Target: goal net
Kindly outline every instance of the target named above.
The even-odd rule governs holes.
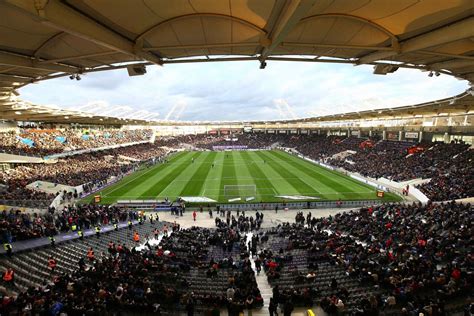
[[[224,196],[229,199],[234,198],[238,198],[255,197],[256,195],[256,185],[224,185]]]

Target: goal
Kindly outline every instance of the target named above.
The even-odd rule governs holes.
[[[238,198],[255,197],[256,195],[256,185],[224,185],[224,196],[229,199],[232,198]]]

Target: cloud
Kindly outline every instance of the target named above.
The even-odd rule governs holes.
[[[145,76],[129,77],[126,70],[92,73],[83,76],[81,81],[62,78],[27,86],[20,91],[22,99],[39,104],[52,104],[59,107],[71,109],[78,109],[118,115],[153,115],[162,119],[201,120],[268,120],[331,114],[420,103],[458,94],[467,88],[467,83],[444,75],[429,78],[427,74],[416,70],[400,69],[395,73],[384,76],[373,75],[371,66],[355,66],[350,65],[286,62],[269,62],[265,70],[260,70],[255,62],[222,62],[224,63],[181,64],[167,65],[163,67],[149,66]]]

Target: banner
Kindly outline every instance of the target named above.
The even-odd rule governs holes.
[[[84,135],[82,135],[82,139],[85,140],[89,140],[90,138],[90,136],[86,134]]]
[[[415,154],[421,152],[425,151],[424,150],[424,148],[420,146],[413,146],[407,149],[407,151],[408,154]]]
[[[405,138],[414,139],[418,139],[418,132],[405,132]]]
[[[371,148],[375,145],[374,144],[371,140],[367,140],[359,144],[359,147],[362,149],[367,148]]]
[[[34,147],[34,141],[28,138],[17,137],[22,143],[30,147]]]
[[[66,143],[66,137],[61,136],[57,136],[56,135],[55,140],[63,144]]]
[[[212,146],[213,150],[233,150],[246,149],[249,147],[245,145],[221,145],[219,146]]]

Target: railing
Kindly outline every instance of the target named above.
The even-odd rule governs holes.
[[[28,154],[23,152],[10,151],[4,150],[0,150],[0,153],[5,154],[20,156],[28,157],[33,158],[42,158],[42,156],[32,154]]]
[[[274,210],[278,206],[278,210],[284,210],[285,208],[292,209],[306,209],[329,208],[356,208],[360,207],[376,205],[384,203],[384,201],[380,200],[357,200],[355,201],[330,201],[308,202],[293,202],[281,203],[283,202],[275,203],[252,203],[230,204],[217,204],[221,209],[230,210],[252,210],[256,209],[261,210]]]
[[[0,205],[4,205],[10,207],[23,207],[30,208],[47,209],[50,205],[52,201],[53,200],[0,200]]]

